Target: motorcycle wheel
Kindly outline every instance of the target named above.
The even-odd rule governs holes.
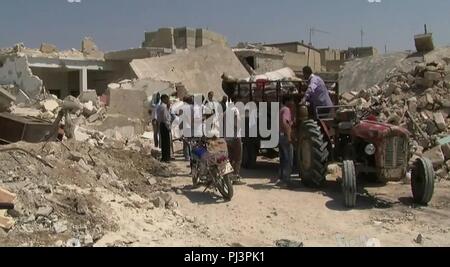
[[[218,175],[216,182],[217,184],[217,188],[218,190],[225,200],[229,201],[232,199],[234,192],[232,182],[229,175],[223,176]]]

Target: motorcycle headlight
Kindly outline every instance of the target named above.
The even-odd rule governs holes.
[[[370,156],[374,155],[376,151],[376,147],[372,144],[368,144],[365,148],[365,153]]]

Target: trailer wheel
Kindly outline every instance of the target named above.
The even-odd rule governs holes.
[[[344,203],[346,207],[351,208],[355,207],[356,203],[357,194],[356,177],[356,173],[354,163],[353,161],[344,161],[343,163],[342,174],[342,189],[344,196]]]
[[[431,200],[434,193],[435,175],[432,163],[429,159],[425,158],[420,158],[415,161],[412,171],[411,180],[412,193],[414,201],[419,204],[423,205],[427,205]]]
[[[320,128],[315,120],[308,120],[303,122],[301,127],[297,151],[298,165],[303,185],[310,187],[321,187],[325,184],[326,178],[328,156],[329,156],[328,148],[328,143],[324,141],[324,138]]]

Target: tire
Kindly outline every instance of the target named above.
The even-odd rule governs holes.
[[[414,202],[421,205],[427,205],[431,200],[434,194],[435,174],[432,163],[429,159],[423,158],[418,158],[414,163],[413,170],[412,168],[411,183],[412,191]]]
[[[257,155],[258,153],[256,145],[252,142],[245,142],[243,143],[243,147],[242,154],[243,152],[242,161],[242,167],[244,167],[246,169],[251,169],[255,168],[257,159]]]
[[[347,208],[351,208],[355,207],[356,203],[357,193],[356,178],[356,174],[355,167],[353,161],[344,161],[343,163],[342,174],[342,189],[344,196],[344,204]]]
[[[232,182],[229,175],[225,175],[227,176],[217,177],[217,186],[218,190],[225,200],[229,201],[232,199],[234,192]]]
[[[305,186],[312,187],[323,187],[326,181],[327,165],[329,153],[328,148],[328,143],[324,141],[324,137],[316,121],[312,120],[306,120],[301,127],[297,151],[298,165],[299,170],[302,177],[302,182]]]
[[[194,162],[191,169],[192,175],[192,183],[194,188],[198,187],[199,185],[199,166],[197,162]]]

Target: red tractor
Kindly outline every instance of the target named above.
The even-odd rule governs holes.
[[[342,167],[342,190],[344,194],[344,205],[350,208],[356,206],[357,190],[357,181],[360,176],[371,177],[375,180],[383,183],[402,180],[408,173],[410,157],[409,133],[406,129],[376,121],[376,117],[369,113],[359,114],[354,107],[339,106],[339,87],[337,81],[328,82],[331,97],[335,106],[317,108],[316,113],[309,110],[307,106],[300,105],[296,107],[296,149],[300,176],[304,185],[311,187],[321,187],[325,184],[328,164],[337,162]],[[286,94],[292,95],[299,103],[306,89],[304,82],[275,81],[240,82],[234,81],[224,81],[223,86],[224,90],[229,97],[233,97],[239,102],[280,102],[281,98]],[[411,171],[412,191],[415,202],[425,205],[431,200],[434,190],[435,173],[431,161],[424,158],[419,158],[414,163]],[[251,167],[260,151],[260,138],[244,138],[244,167]]]

